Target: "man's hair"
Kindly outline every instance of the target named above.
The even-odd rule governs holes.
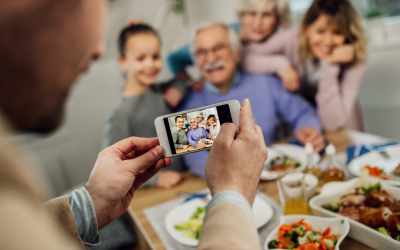
[[[183,119],[183,117],[181,116],[176,116],[175,119],[175,124],[179,118]]]
[[[156,30],[154,29],[150,26],[146,24],[134,24],[136,25],[131,25],[126,27],[121,31],[119,36],[118,43],[119,54],[123,57],[125,57],[126,44],[129,38],[135,35],[140,34],[152,34],[156,36],[160,41],[161,43],[161,40]]]
[[[192,118],[188,121],[190,122],[192,119],[196,121],[194,122],[197,122],[196,118]]]
[[[238,35],[236,31],[232,28],[222,23],[216,22],[204,22],[196,27],[193,31],[191,37],[191,45],[190,47],[192,56],[195,62],[196,60],[195,56],[196,48],[196,39],[199,32],[206,29],[216,26],[224,27],[223,28],[227,31],[229,39],[229,42],[232,49],[232,51],[236,56],[236,53],[240,53],[241,45],[241,43]]]

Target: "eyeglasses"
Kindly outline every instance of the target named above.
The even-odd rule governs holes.
[[[212,53],[216,56],[220,56],[227,52],[230,47],[230,45],[222,43],[220,43],[218,44],[212,48],[207,50],[208,49],[198,49],[195,53],[196,58],[199,60],[203,60],[207,57],[208,53]]]

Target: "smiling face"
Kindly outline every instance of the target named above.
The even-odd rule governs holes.
[[[332,20],[327,16],[322,14],[312,23],[306,28],[306,33],[309,47],[316,58],[323,59],[331,55],[334,49],[339,46],[344,44],[346,39],[345,35],[342,30],[340,30],[336,22]]]
[[[127,41],[125,54],[127,55],[124,57],[120,56],[120,65],[127,74],[128,78],[132,79],[137,82],[144,85],[151,85],[155,83],[157,75],[161,70],[163,66],[161,56],[161,45],[159,40],[157,36],[151,33],[142,33],[131,36]]]
[[[196,119],[192,118],[191,120],[190,118],[190,126],[193,127],[191,128],[195,130],[197,127],[197,123]]]
[[[215,120],[212,116],[210,119],[209,117],[208,123],[213,126],[215,125]]]
[[[198,32],[195,41],[195,55],[198,66],[203,77],[218,88],[223,87],[230,84],[234,77],[236,67],[240,60],[240,52],[233,53],[229,38],[227,29],[219,24],[205,29]]]
[[[198,123],[202,122],[203,118],[201,117],[197,117],[197,121]]]
[[[243,26],[242,27],[246,41],[255,42],[259,42],[263,40],[271,34],[272,34],[279,24],[275,9],[270,7],[269,9],[257,11],[250,11],[242,13],[240,17],[241,22]]]
[[[184,119],[183,118],[179,118],[175,121],[177,122],[175,123],[177,127],[177,129],[182,129],[184,126]]]

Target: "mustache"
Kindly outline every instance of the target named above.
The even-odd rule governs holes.
[[[220,60],[218,61],[217,61],[213,63],[208,63],[203,66],[203,70],[208,71],[213,70],[219,68],[225,68],[226,64],[227,63],[221,60]]]

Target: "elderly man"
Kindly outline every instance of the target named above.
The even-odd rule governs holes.
[[[191,118],[190,121],[191,130],[187,133],[188,141],[190,145],[196,148],[201,149],[205,147],[207,145],[203,144],[205,143],[197,142],[204,137],[205,137],[211,140],[215,140],[216,139],[212,136],[206,131],[202,127],[198,127],[198,123],[195,118]]]
[[[203,78],[206,80],[206,86],[201,92],[193,92],[188,95],[180,110],[191,109],[216,103],[232,100],[242,101],[248,97],[252,103],[254,120],[261,128],[267,145],[276,139],[277,129],[280,117],[291,124],[294,129],[294,134],[301,143],[311,142],[316,150],[320,151],[324,145],[324,139],[320,132],[321,128],[316,112],[313,107],[298,95],[289,93],[285,91],[281,82],[278,78],[270,75],[256,75],[244,73],[237,70],[240,59],[240,43],[235,31],[227,26],[217,23],[208,23],[200,26],[193,35],[192,52]],[[197,154],[189,154],[183,157],[193,173],[203,176],[208,152],[204,151]]]
[[[156,138],[128,138],[107,148],[100,153],[86,185],[68,195],[54,199],[42,205],[47,196],[43,183],[15,144],[6,137],[18,131],[44,133],[54,131],[61,123],[66,99],[75,79],[88,67],[91,60],[97,59],[104,53],[104,33],[109,0],[13,0],[0,2],[0,28],[2,32],[0,39],[0,220],[0,249],[82,249],[100,244],[98,231],[125,212],[138,188],[161,169],[172,164],[172,159],[162,157],[163,149]],[[210,165],[207,169],[207,182],[213,197],[207,208],[207,213],[200,237],[198,249],[260,249],[258,235],[252,219],[251,206],[253,202],[260,172],[267,155],[267,151],[260,128],[254,124],[249,100],[244,100],[240,122],[241,132],[235,140],[236,128],[233,124],[225,124],[211,152]],[[247,158],[239,157],[237,152],[242,152]],[[249,145],[257,145],[255,150]],[[249,168],[243,169],[245,163]]]

